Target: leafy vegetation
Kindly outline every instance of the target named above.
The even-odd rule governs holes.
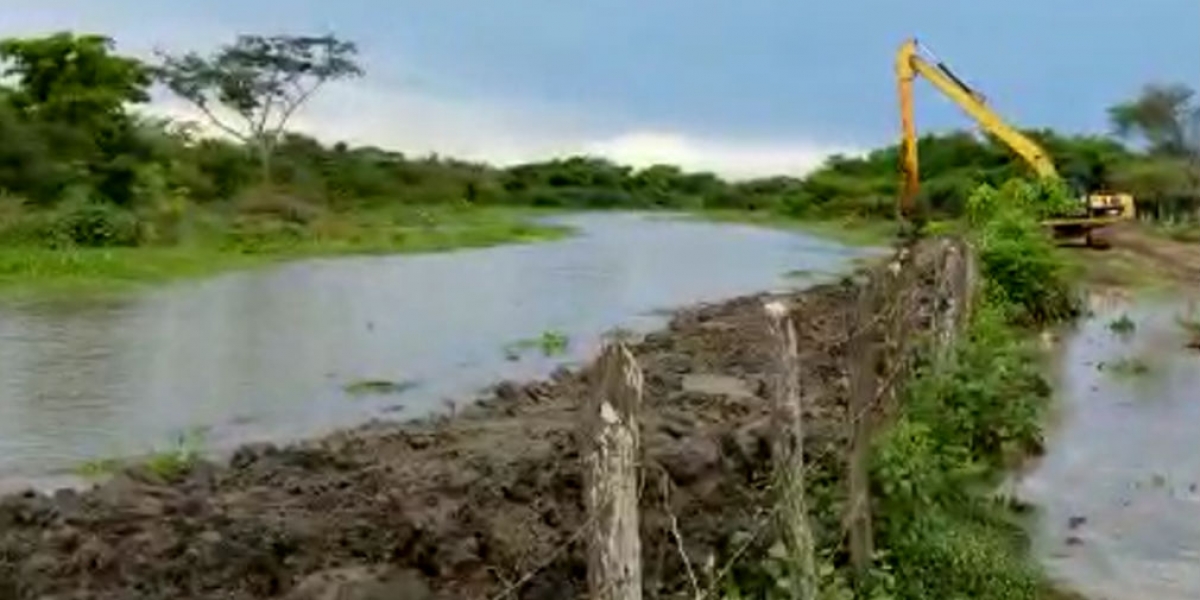
[[[0,288],[46,285],[74,289],[195,274],[282,257],[349,252],[422,251],[556,237],[565,230],[526,222],[522,208],[703,210],[709,218],[853,233],[872,243],[892,235],[897,178],[898,149],[894,145],[859,156],[834,156],[805,177],[780,176],[735,182],[662,164],[636,169],[596,157],[575,156],[503,168],[434,156],[414,157],[392,150],[325,142],[287,131],[290,120],[327,81],[363,75],[352,43],[332,37],[242,35],[213,54],[161,55],[155,64],[120,54],[109,37],[63,33],[0,42]],[[1165,235],[1194,241],[1200,209],[1200,107],[1191,88],[1153,84],[1109,111],[1116,136],[1070,136],[1046,130],[1028,132],[1049,151],[1068,185],[1025,182],[1026,168],[999,141],[965,132],[923,136],[918,142],[924,181],[919,201],[925,220],[962,220],[978,249],[985,289],[978,310],[947,365],[923,365],[906,392],[903,412],[876,442],[873,469],[880,543],[880,595],[901,598],[1032,598],[1041,592],[1040,574],[1024,554],[1025,541],[1010,505],[991,499],[988,489],[1004,469],[1041,445],[1040,418],[1050,393],[1021,330],[1065,319],[1079,310],[1059,258],[1037,221],[1048,213],[1070,209],[1082,190],[1126,190],[1136,195],[1141,213],[1160,222]],[[224,137],[203,136],[195,124],[150,118],[140,111],[156,82],[192,104]],[[147,470],[167,480],[187,471],[199,455],[196,439],[181,437],[173,447],[149,457]],[[504,349],[514,359],[530,348],[552,357],[566,352],[570,341],[562,332],[548,331]],[[347,386],[352,393],[399,393],[407,383],[368,381]],[[93,476],[117,467],[113,461],[95,461],[79,469]],[[822,569],[829,582],[841,582],[830,569]]]
[[[877,441],[873,473],[879,503],[877,525],[883,560],[894,575],[896,598],[968,597],[973,598],[1036,598],[1042,585],[1039,571],[1027,554],[1025,538],[1012,507],[991,496],[990,489],[1004,470],[1041,446],[1041,417],[1051,390],[1039,373],[1035,352],[1007,322],[1009,311],[994,306],[995,300],[987,300],[988,307],[978,313],[955,352],[950,369],[940,370],[929,365],[913,379],[904,399],[904,413]]]
[[[1108,326],[1111,331],[1119,335],[1125,335],[1133,333],[1136,329],[1136,322],[1126,314],[1122,314],[1121,316],[1111,321]]]
[[[1029,335],[1031,329],[1048,326],[1074,315],[1076,307],[1059,254],[1054,252],[1048,233],[1036,223],[1059,202],[1071,202],[1062,188],[1021,180],[976,186],[963,206],[961,234],[969,237],[978,253],[983,284],[966,327],[947,356],[923,351],[904,388],[897,415],[880,430],[872,447],[871,479],[877,555],[871,570],[853,585],[844,564],[844,465],[819,462],[806,482],[822,566],[818,598],[884,599],[973,598],[1005,600],[1065,597],[1052,590],[1030,552],[1020,507],[995,492],[1005,474],[1043,447],[1043,416],[1049,405],[1052,388],[1043,376],[1040,351]],[[737,571],[722,597],[790,598],[797,581],[785,556],[766,550],[765,557]]]
[[[1030,599],[1044,597],[1048,590],[1041,571],[1028,554],[1028,544],[1016,507],[991,492],[1005,472],[1042,447],[1042,418],[1052,391],[1040,372],[1038,352],[1028,340],[1025,328],[1045,326],[1073,315],[1076,308],[1065,275],[1046,233],[1035,226],[1039,217],[1064,197],[1061,190],[1045,189],[1024,181],[1009,181],[996,188],[983,184],[970,195],[967,208],[969,233],[978,249],[984,290],[964,336],[956,342],[951,358],[940,364],[922,364],[906,387],[900,416],[876,439],[872,476],[877,502],[876,522],[883,569],[891,575],[889,593],[896,598],[963,598]]]
[[[225,269],[247,267],[275,260],[320,255],[362,253],[427,252],[506,243],[556,239],[570,234],[570,227],[530,223],[526,211],[503,208],[400,207],[327,214],[309,227],[287,227],[270,220],[228,227],[200,212],[190,224],[195,237],[178,244],[131,247],[110,247],[48,246],[29,243],[0,244],[0,289],[9,294],[101,293],[168,279],[209,274]]]
[[[75,470],[76,474],[87,479],[106,478],[125,468],[138,469],[151,476],[166,481],[170,481],[188,473],[202,457],[205,437],[202,430],[194,429],[176,435],[166,448],[153,451],[143,459],[134,463],[128,463],[114,458],[101,458],[87,461],[79,465]]]
[[[887,147],[859,156],[834,156],[807,177],[781,176],[734,182],[664,164],[635,169],[595,157],[575,156],[502,168],[434,156],[414,157],[390,150],[319,141],[287,130],[291,118],[329,81],[363,75],[354,43],[329,36],[241,36],[207,56],[193,52],[142,59],[120,54],[107,36],[64,33],[0,41],[0,209],[0,255],[0,264],[23,264],[23,255],[51,248],[54,260],[35,258],[38,268],[7,267],[0,280],[28,283],[53,276],[55,262],[76,266],[93,260],[82,248],[177,248],[203,255],[203,262],[229,266],[246,262],[228,255],[368,251],[425,249],[417,207],[454,208],[442,214],[465,219],[480,208],[504,206],[575,208],[702,209],[714,217],[774,224],[815,220],[819,232],[858,231],[860,240],[877,241],[895,231],[875,224],[892,217],[897,185],[897,147]],[[1157,84],[1109,111],[1118,138],[1034,131],[1070,183],[1081,189],[1126,189],[1136,194],[1142,211],[1187,236],[1199,208],[1196,125],[1200,109],[1189,87]],[[997,190],[1028,171],[1006,147],[990,138],[959,132],[920,138],[924,183],[919,201],[930,219],[962,217],[975,188],[982,182]],[[223,136],[206,136],[195,123],[150,118],[142,108],[156,84],[196,106],[205,122]],[[491,243],[535,236],[536,226],[489,228],[478,234]],[[137,252],[121,259],[150,261],[142,273],[158,272],[157,252]],[[436,247],[473,241],[476,234],[460,232],[437,239]],[[382,213],[390,226],[370,225]]]
[[[397,381],[377,379],[370,379],[352,382],[343,387],[344,391],[352,396],[381,395],[393,395],[402,394],[417,387],[419,383],[411,380]]]
[[[148,457],[142,465],[147,472],[163,481],[170,481],[188,473],[202,457],[204,436],[199,431],[190,431],[178,436],[170,447],[155,452]]]
[[[263,182],[269,184],[271,159],[285,128],[294,114],[326,82],[362,75],[363,71],[356,61],[357,48],[355,44],[329,36],[310,37],[241,35],[234,44],[222,47],[213,57],[205,58],[194,52],[179,56],[163,55],[163,62],[153,70],[171,90],[200,109],[210,122],[243,143],[254,147],[263,170]],[[214,100],[239,117],[243,125],[239,127],[229,120],[220,118],[210,107]]]
[[[967,221],[971,227],[984,279],[984,292],[992,305],[1011,312],[1009,319],[1027,325],[1052,322],[1072,316],[1078,312],[1080,301],[1073,293],[1065,276],[1066,266],[1055,252],[1054,244],[1039,224],[1039,219],[1073,203],[1061,186],[1012,179],[997,190],[986,184],[973,191],[968,200]]]
[[[504,354],[508,360],[519,360],[524,352],[535,349],[540,351],[544,357],[553,357],[565,354],[569,347],[570,340],[567,334],[558,330],[550,329],[543,332],[537,337],[518,340],[504,346]]]

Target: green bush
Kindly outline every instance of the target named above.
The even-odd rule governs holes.
[[[145,239],[141,221],[135,213],[112,204],[91,199],[85,190],[77,189],[71,193],[72,198],[54,209],[10,210],[0,219],[0,243],[8,245],[33,245],[57,248],[80,247],[111,247],[139,245]]]
[[[979,186],[968,200],[966,220],[980,260],[984,293],[964,334],[956,342],[948,359],[919,366],[905,388],[900,417],[877,438],[872,459],[872,484],[875,489],[877,533],[885,569],[893,575],[892,590],[897,598],[929,598],[1036,599],[1043,588],[1043,575],[1028,554],[1028,541],[1012,507],[989,493],[1003,472],[1042,447],[1042,419],[1052,391],[1038,368],[1038,356],[1018,326],[1048,324],[1074,314],[1077,306],[1050,238],[1038,219],[1063,212],[1072,200],[1060,186],[1014,180],[999,187]]]
[[[240,215],[233,219],[224,232],[222,245],[225,249],[247,254],[265,253],[296,246],[309,238],[309,232],[304,226],[291,221],[269,216],[260,216]]]
[[[894,592],[898,598],[976,598],[1017,599],[1037,597],[1041,575],[1027,554],[1027,541],[1010,507],[987,494],[997,477],[1018,458],[1041,447],[1041,420],[1051,390],[1038,371],[1036,354],[1005,321],[1004,313],[986,305],[974,318],[966,334],[945,364],[921,366],[905,392],[902,415],[876,440],[872,463],[872,481],[875,488],[877,533],[886,569],[894,575]]]
[[[908,515],[905,523],[893,525],[880,531],[887,549],[886,556],[893,575],[893,593],[895,598],[916,600],[943,599],[1010,600],[1033,600],[1039,597],[1041,574],[1036,565],[1026,556],[1027,542],[1016,525],[995,523],[995,519],[964,514],[939,506],[933,509]]]
[[[985,282],[985,295],[996,306],[1006,311],[1013,322],[1031,325],[1052,323],[1074,315],[1078,309],[1078,298],[1071,292],[1064,265],[1057,255],[1052,239],[1039,222],[1042,216],[1059,213],[1073,204],[1063,188],[1013,179],[997,190],[987,185],[979,186],[968,200],[967,220],[971,227]]]
[[[88,247],[137,246],[142,238],[141,226],[136,215],[130,211],[111,204],[89,199],[80,199],[66,204],[55,211],[49,234],[50,238],[57,241],[59,245],[71,245]]]

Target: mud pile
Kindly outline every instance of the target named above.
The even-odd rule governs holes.
[[[0,499],[0,598],[76,599],[125,598],[491,598],[510,590],[509,598],[572,598],[586,588],[580,467],[575,437],[589,372],[583,372],[559,372],[548,381],[525,384],[506,383],[459,415],[405,424],[378,423],[289,447],[251,446],[239,450],[226,465],[202,464],[175,482],[162,482],[135,469],[87,492],[60,491],[52,496],[29,493]],[[642,527],[647,597],[670,597],[689,589],[682,560],[669,524],[674,514],[688,559],[696,568],[721,563],[732,552],[735,538],[761,524],[766,504],[762,485],[768,460],[763,295],[680,311],[665,330],[649,335],[631,348],[645,371],[644,443],[646,458]],[[797,319],[809,428],[806,446],[810,459],[839,464],[843,445],[845,381],[842,347],[855,289],[836,283],[785,297]]]

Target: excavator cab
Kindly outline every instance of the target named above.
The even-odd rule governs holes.
[[[1095,192],[1087,195],[1086,199],[1090,217],[1095,218],[1133,219],[1135,215],[1135,202],[1133,196],[1128,193],[1106,192]]]

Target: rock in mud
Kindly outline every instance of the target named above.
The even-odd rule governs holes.
[[[706,474],[715,470],[719,465],[721,460],[720,449],[714,440],[698,435],[669,443],[651,458],[665,469],[675,485],[690,485]]]

